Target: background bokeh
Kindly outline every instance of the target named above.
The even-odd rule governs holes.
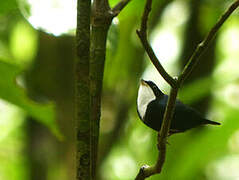
[[[74,85],[73,61],[75,57],[75,43],[74,36],[76,21],[76,0],[71,1],[63,0],[9,0],[0,2],[0,180],[69,180],[75,178],[75,169],[74,110],[73,105]],[[239,37],[239,13],[237,9],[223,26],[191,75],[185,83],[179,94],[180,100],[196,108],[208,118],[221,123],[221,126],[200,127],[169,138],[169,142],[166,161],[161,174],[150,177],[150,180],[162,179],[167,180],[239,180]],[[136,110],[136,100],[138,84],[141,78],[154,80],[163,92],[168,93],[170,88],[159,75],[150,62],[137,37],[135,31],[139,26],[144,4],[143,0],[133,0],[113,22],[108,35],[105,71],[104,76],[104,88],[102,96],[102,114],[100,130],[100,142],[97,180],[133,180],[142,164],[152,165],[157,160],[157,133],[153,131],[140,122]],[[149,23],[149,33],[150,41],[159,59],[170,74],[174,76],[178,75],[194,50],[220,16],[232,1],[220,0],[154,0]],[[118,0],[110,0],[111,5],[115,4]]]

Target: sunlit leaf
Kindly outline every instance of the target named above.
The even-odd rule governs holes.
[[[29,64],[36,54],[37,44],[37,32],[28,24],[24,21],[19,21],[15,26],[11,34],[10,39],[10,47],[13,57],[14,55],[14,60],[16,60],[16,63],[20,65],[25,65]]]
[[[20,74],[22,70],[17,66],[0,60],[0,72],[1,76],[0,81],[0,98],[5,100],[11,103],[16,105],[24,110],[31,116],[48,127],[58,138],[61,138],[61,135],[57,125],[55,121],[55,107],[53,103],[44,104],[40,104],[36,103],[30,99],[28,97],[25,90],[23,88],[18,85],[18,78],[19,80],[18,75]]]

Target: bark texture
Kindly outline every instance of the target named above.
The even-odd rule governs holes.
[[[90,48],[90,23],[91,1],[89,0],[78,0],[77,7],[77,22],[76,39],[76,43],[77,57],[75,61],[75,108],[76,122],[77,150],[76,154],[77,158],[77,180],[91,180],[92,167],[92,163],[90,161],[91,156],[90,156],[92,148],[90,140],[91,138],[90,126],[89,111],[89,98],[90,100],[89,93],[89,70]]]

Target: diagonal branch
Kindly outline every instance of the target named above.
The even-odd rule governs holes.
[[[136,31],[139,38],[140,38],[141,42],[149,57],[151,61],[154,65],[158,71],[168,84],[170,84],[171,87],[176,87],[176,81],[169,75],[161,64],[157,57],[156,56],[153,50],[148,41],[147,36],[147,27],[148,17],[151,10],[152,0],[147,0],[146,3],[144,10],[144,12],[142,18],[140,30],[138,30]]]
[[[122,0],[112,8],[112,12],[114,17],[118,15],[123,9],[131,0]]]
[[[142,166],[138,174],[135,179],[136,180],[143,180],[148,177],[150,176],[161,172],[163,165],[165,161],[166,153],[166,144],[169,130],[175,106],[176,99],[178,90],[177,86],[177,81],[170,76],[165,70],[155,55],[151,47],[148,42],[146,33],[147,31],[147,23],[149,14],[151,9],[152,1],[153,0],[147,0],[145,6],[140,29],[137,33],[145,49],[154,65],[157,69],[158,71],[163,77],[171,86],[171,90],[169,98],[167,104],[163,119],[163,122],[161,128],[159,133],[158,131],[158,147],[159,153],[157,161],[155,165],[153,166]]]
[[[202,43],[200,43],[189,60],[183,71],[178,79],[173,79],[164,69],[156,57],[151,47],[148,42],[146,33],[147,27],[148,16],[151,9],[152,0],[147,0],[144,11],[141,23],[141,29],[137,31],[137,33],[145,49],[154,65],[167,82],[172,86],[169,97],[163,119],[163,123],[159,133],[158,134],[158,145],[159,155],[156,164],[152,166],[145,165],[141,167],[139,172],[134,180],[142,180],[153,175],[161,172],[165,160],[166,154],[166,143],[172,117],[173,116],[178,89],[183,82],[191,72],[197,63],[200,56],[208,47],[210,42],[215,36],[217,32],[223,24],[232,13],[239,5],[239,0],[236,0],[226,11],[210,31]]]
[[[185,66],[182,73],[179,77],[178,81],[178,85],[181,85],[184,81],[189,75],[192,71],[196,65],[200,57],[207,48],[208,48],[209,44],[215,36],[216,34],[223,24],[229,17],[233,12],[239,5],[239,0],[236,0],[225,12],[220,18],[217,22],[212,28],[204,40],[199,44],[194,52],[190,58],[188,62]]]

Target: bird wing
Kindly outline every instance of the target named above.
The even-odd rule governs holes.
[[[185,131],[185,130],[193,128],[202,124],[203,124],[204,118],[202,118],[202,115],[192,108],[186,105],[179,101],[177,101],[174,115],[174,122],[171,124],[175,126],[176,127],[171,127],[174,129],[175,128],[181,131]]]

